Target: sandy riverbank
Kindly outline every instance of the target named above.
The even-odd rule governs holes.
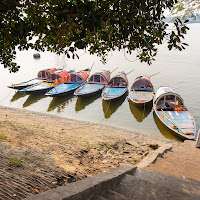
[[[175,176],[184,179],[200,182],[200,149],[195,147],[196,141],[185,140],[184,142],[174,146],[171,151],[166,153],[162,158],[158,158],[155,164],[150,164],[150,166],[146,167],[146,169],[155,171],[166,174]]]
[[[173,142],[162,137],[155,137],[127,130],[100,124],[91,123],[63,118],[52,115],[45,114],[19,109],[4,107],[0,107],[1,118],[0,119],[0,172],[0,199],[21,199],[26,197],[67,183],[73,181],[98,174],[116,167],[123,165],[135,165],[157,147],[165,143]],[[173,141],[174,146],[179,143]]]

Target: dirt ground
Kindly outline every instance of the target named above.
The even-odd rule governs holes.
[[[173,147],[171,152],[164,154],[163,158],[158,158],[155,164],[151,164],[147,169],[151,170],[170,175],[176,176],[181,178],[200,182],[200,149],[195,147],[196,142],[187,140],[185,142],[181,143],[177,146]]]
[[[55,116],[19,109],[4,107],[0,107],[1,116],[0,121],[0,199],[4,200],[9,199],[22,199],[31,195],[39,193],[58,186],[107,171],[122,165],[135,165],[152,151],[165,143],[170,143],[172,142],[161,137],[153,137],[130,131],[105,125],[72,120]],[[173,145],[177,145],[175,141]]]

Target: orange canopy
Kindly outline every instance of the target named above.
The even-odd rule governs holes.
[[[52,80],[53,80],[66,77],[69,75],[67,71],[63,70],[58,70],[60,71],[56,71],[52,74],[51,74],[49,78]]]

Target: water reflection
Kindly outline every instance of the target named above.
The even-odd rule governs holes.
[[[103,109],[104,115],[106,119],[110,118],[113,113],[120,107],[125,100],[126,99],[126,95],[123,95],[122,97],[114,101],[108,101],[102,100]]]
[[[73,94],[70,94],[64,97],[54,97],[51,102],[47,110],[47,112],[49,112],[55,109],[56,108],[57,108],[57,112],[59,113],[63,110],[65,109],[66,105],[68,105],[72,100],[73,102]]]
[[[135,105],[130,101],[129,100],[129,105],[131,112],[135,118],[138,122],[141,122],[148,116],[152,109],[152,105],[145,106],[141,107],[139,107]]]
[[[84,98],[86,97],[78,97],[76,102],[75,111],[80,111],[84,109],[85,109],[86,106],[92,103],[101,96],[101,93],[99,93],[92,96]]]
[[[41,99],[45,98],[46,96],[43,94],[31,94],[24,103],[23,106],[23,108],[30,106],[32,104],[37,102]]]
[[[181,138],[177,137],[163,124],[162,123],[156,115],[154,111],[153,113],[153,117],[156,125],[159,130],[164,137],[171,139],[182,141]]]
[[[19,91],[15,92],[15,93],[10,101],[13,102],[27,95],[28,94],[22,93],[21,93]]]

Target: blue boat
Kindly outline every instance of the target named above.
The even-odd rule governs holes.
[[[127,94],[128,86],[128,80],[126,74],[124,72],[120,72],[110,80],[108,86],[103,90],[102,95],[103,100],[116,100],[126,94]]]
[[[157,91],[154,97],[153,102],[153,108],[156,115],[161,122],[171,131],[176,135],[181,138],[183,139],[187,139],[194,140],[196,136],[196,123],[192,115],[185,106],[182,97],[173,91],[171,88],[167,87],[160,87]]]
[[[10,88],[20,90],[27,87],[37,84],[39,84],[43,82],[48,79],[48,77],[56,71],[58,70],[55,68],[51,68],[49,69],[45,69],[38,72],[37,78],[31,79],[31,80],[16,84],[12,84],[11,86],[7,86]]]
[[[151,105],[152,107],[152,103],[154,95],[154,89],[149,77],[147,76],[138,76],[135,80],[129,91],[129,101],[133,103],[138,106]]]
[[[20,90],[20,92],[29,94],[38,93],[45,93],[53,88],[54,88],[55,84],[54,81],[60,80],[61,79],[65,79],[63,78],[68,76],[68,72],[67,72],[64,70],[59,70],[57,71],[56,71],[52,74],[49,75],[47,81],[45,81],[41,83],[36,84],[32,86],[30,86]]]
[[[90,77],[87,83],[81,86],[76,90],[75,89],[74,95],[77,96],[87,97],[88,96],[94,95],[102,91],[103,88],[107,85],[110,78],[110,71],[103,70],[102,72],[96,73],[90,76]]]
[[[64,96],[74,92],[77,88],[87,80],[89,75],[90,69],[87,69],[77,72],[70,73],[70,77],[69,81],[66,82],[58,85],[45,94],[47,96],[57,97],[58,96]]]

